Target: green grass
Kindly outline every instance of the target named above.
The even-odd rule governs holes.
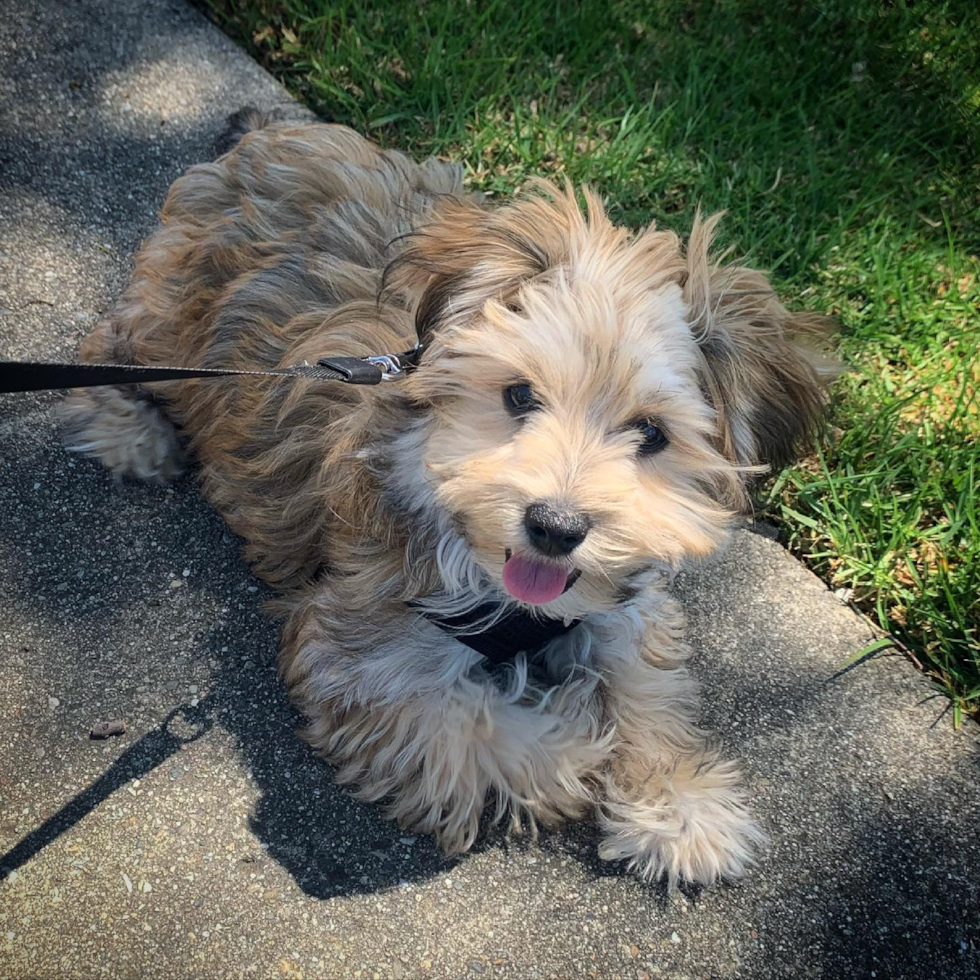
[[[728,210],[723,237],[751,262],[768,268],[790,302],[840,317],[842,355],[853,370],[839,382],[829,433],[815,456],[772,481],[767,508],[783,523],[787,543],[834,586],[853,589],[856,604],[901,641],[953,700],[956,719],[980,708],[980,531],[977,518],[980,261],[980,9],[974,0],[923,3],[841,0],[807,3],[605,0],[420,1],[206,0],[215,19],[321,115],[365,131],[383,144],[462,160],[471,186],[496,195],[510,192],[532,174],[553,174],[591,183],[607,196],[616,220],[636,226],[652,219],[684,231],[697,207]]]

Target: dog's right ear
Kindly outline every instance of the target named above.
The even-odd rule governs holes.
[[[826,405],[828,384],[840,372],[836,360],[821,351],[837,324],[830,317],[807,312],[790,312],[780,301],[767,277],[759,271],[710,257],[710,245],[720,214],[707,219],[696,218],[686,253],[687,272],[683,277],[684,296],[690,313],[691,326],[703,357],[702,384],[718,418],[718,449],[736,464],[780,469],[809,447]]]

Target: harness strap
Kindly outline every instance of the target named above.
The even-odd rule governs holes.
[[[551,640],[569,632],[579,625],[580,620],[573,620],[567,624],[562,620],[537,618],[518,607],[504,615],[491,626],[478,632],[466,632],[466,627],[491,613],[494,608],[492,604],[485,604],[463,615],[448,617],[425,616],[430,621],[462,643],[497,664],[509,662],[521,651],[532,657]]]

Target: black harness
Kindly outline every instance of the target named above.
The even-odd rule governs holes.
[[[396,378],[406,370],[417,366],[423,349],[421,344],[407,352],[366,357],[323,357],[315,365],[305,364],[276,369],[248,370],[107,364],[82,364],[0,361],[0,393],[129,384],[230,376],[325,380],[357,385],[376,385]],[[488,618],[494,607],[487,603],[463,615],[443,618],[426,616],[430,621],[495,664],[507,663],[522,652],[530,657],[540,651],[549,641],[574,629],[579,621],[575,620],[566,625],[562,620],[542,619],[516,607],[487,628],[468,633],[466,628]]]
[[[532,657],[550,641],[571,631],[579,624],[580,620],[573,620],[567,624],[563,620],[543,619],[533,616],[521,608],[516,608],[504,615],[491,626],[476,632],[466,632],[466,627],[478,622],[491,614],[494,608],[492,604],[484,604],[465,614],[443,618],[425,615],[429,620],[464,644],[482,655],[493,663],[498,664],[509,662],[522,652]]]

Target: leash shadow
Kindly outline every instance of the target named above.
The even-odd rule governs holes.
[[[151,730],[122,752],[102,776],[77,794],[59,810],[0,857],[0,881],[4,880],[49,845],[69,831],[124,785],[135,779],[142,779],[182,748],[207,734],[214,725],[212,714],[213,699],[207,698],[194,707],[180,705],[174,708],[157,728]],[[185,734],[171,728],[180,719],[190,730]]]

